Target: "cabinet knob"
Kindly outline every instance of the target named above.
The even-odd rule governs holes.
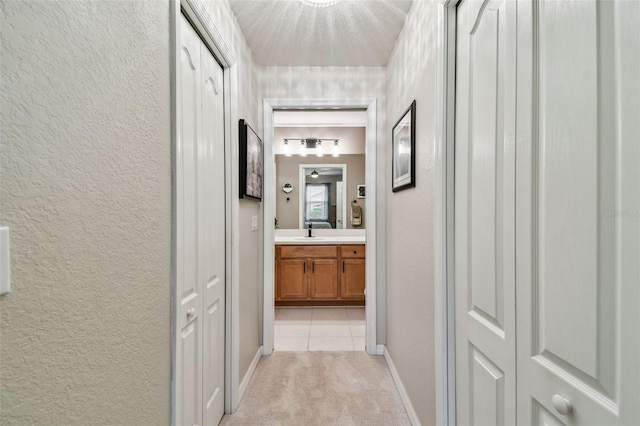
[[[195,315],[195,308],[190,308],[187,312],[186,314],[188,319],[190,319],[194,317]]]
[[[357,254],[357,251],[355,250],[354,249],[353,254]]]
[[[569,399],[559,394],[555,394],[552,398],[552,404],[558,413],[563,414],[561,415],[566,415],[572,411],[573,409],[572,405]]]

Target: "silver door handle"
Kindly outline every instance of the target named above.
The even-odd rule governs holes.
[[[572,411],[573,409],[572,405],[569,399],[559,394],[555,394],[552,398],[552,403],[557,412],[563,415],[566,415]]]

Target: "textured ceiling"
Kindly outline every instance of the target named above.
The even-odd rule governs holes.
[[[413,0],[340,0],[335,4],[325,7],[313,7],[299,0],[228,0],[236,16],[253,54],[254,60],[260,65],[297,66],[385,66],[407,15]]]

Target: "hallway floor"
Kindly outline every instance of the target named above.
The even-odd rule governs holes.
[[[274,335],[274,351],[365,351],[365,307],[320,307],[298,308],[276,308],[275,312]]]
[[[411,425],[384,358],[352,351],[348,352],[274,352],[271,356],[263,357],[260,362],[237,411],[233,414],[224,416],[221,425],[338,425],[342,426],[353,425]]]

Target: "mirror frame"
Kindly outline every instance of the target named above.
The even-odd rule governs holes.
[[[306,201],[305,202],[306,192],[306,175],[304,171],[306,169],[329,168],[342,168],[343,184],[344,188],[342,198],[343,203],[342,222],[344,225],[343,229],[347,229],[347,164],[341,164],[325,163],[323,164],[299,164],[299,189],[300,193],[299,198],[299,214],[298,229],[304,229],[304,213]]]

